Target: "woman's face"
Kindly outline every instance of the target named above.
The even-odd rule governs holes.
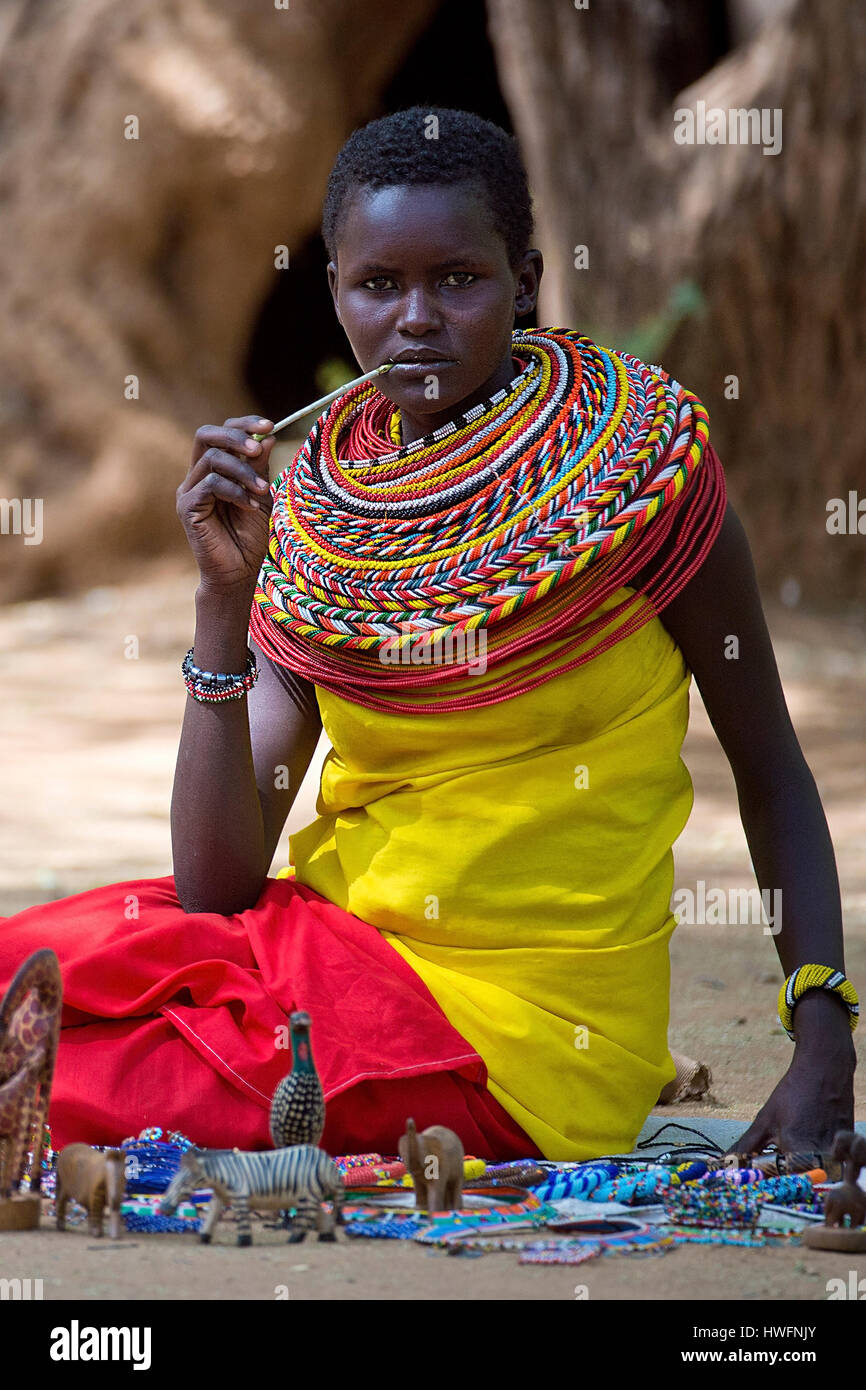
[[[362,370],[368,371],[387,361],[412,356],[425,360],[399,365],[377,381],[377,388],[401,409],[404,443],[422,436],[508,383],[516,373],[511,354],[511,334],[515,315],[525,315],[534,307],[543,266],[539,251],[529,251],[520,267],[510,268],[505,243],[493,229],[482,191],[472,183],[452,185],[419,185],[357,190],[344,210],[336,261],[328,265],[329,282],[337,313]]]

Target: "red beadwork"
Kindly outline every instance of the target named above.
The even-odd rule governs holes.
[[[476,420],[397,450],[386,433],[393,406],[372,384],[351,389],[328,409],[275,487],[270,540],[249,628],[267,656],[321,686],[369,707],[404,712],[474,708],[517,695],[592,658],[642,626],[672,599],[699,568],[721,525],[726,500],[723,472],[707,440],[707,414],[698,400],[662,372],[565,330],[549,329],[514,336],[535,370],[528,390],[512,383],[504,398]],[[428,648],[465,637],[476,628],[485,633],[487,668],[520,658],[508,673],[472,671],[473,657],[424,664],[385,663],[382,649],[397,639]],[[677,520],[677,547],[639,591],[602,614],[599,605],[645,570],[670,535]]]

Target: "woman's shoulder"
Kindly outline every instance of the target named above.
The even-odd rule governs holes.
[[[766,620],[749,541],[741,519],[728,500],[720,529],[701,565],[675,598],[662,608],[658,617],[679,647],[697,682],[707,711],[736,776],[744,778],[770,757],[770,751],[785,748],[787,757],[796,746]]]

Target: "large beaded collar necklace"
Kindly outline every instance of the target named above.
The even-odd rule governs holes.
[[[648,621],[683,587],[701,562],[720,527],[726,499],[723,472],[708,441],[708,418],[701,401],[662,371],[568,329],[514,331],[512,353],[522,370],[503,390],[418,441],[400,445],[399,414],[371,380],[348,389],[319,417],[300,451],[274,483],[270,538],[253,605],[250,632],[269,657],[321,686],[370,708],[415,711],[473,708],[511,697],[595,656]],[[595,615],[595,610],[648,566],[677,518],[676,547],[652,580]],[[478,637],[484,633],[484,670],[477,661]]]

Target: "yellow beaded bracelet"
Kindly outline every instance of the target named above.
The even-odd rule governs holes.
[[[859,1015],[859,999],[855,988],[841,971],[825,966],[814,964],[807,964],[798,968],[787,978],[780,991],[778,1002],[778,1014],[781,1023],[790,1038],[795,1039],[793,1028],[793,1008],[806,991],[818,988],[830,990],[838,995],[847,1007],[852,1031],[856,1028]]]

